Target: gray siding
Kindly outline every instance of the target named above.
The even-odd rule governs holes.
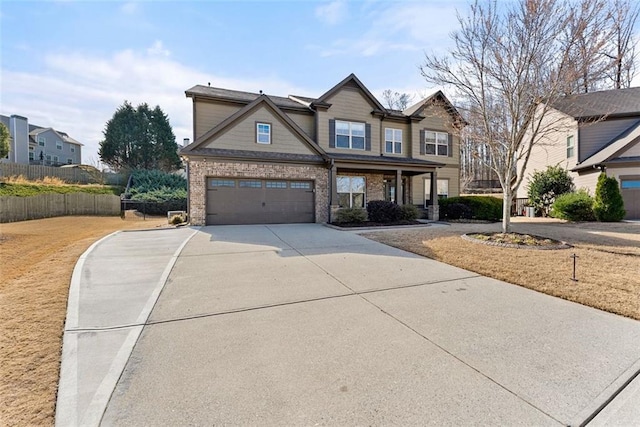
[[[582,162],[597,152],[610,142],[611,140],[619,135],[638,121],[638,118],[631,119],[607,120],[590,124],[586,124],[580,125],[579,132],[579,147],[578,151],[579,161]]]
[[[9,122],[9,129],[11,137],[9,159],[10,162],[24,164],[29,164],[28,153],[28,123],[27,119],[19,116],[11,115]]]
[[[57,164],[69,164],[68,160],[71,159],[71,164],[79,164],[81,161],[81,146],[65,142],[57,133],[52,130],[47,130],[34,136],[35,141],[34,150],[35,160],[38,161],[40,157],[40,152],[42,152],[44,157],[44,163],[48,164],[49,160],[46,156],[50,156],[50,160],[51,164],[55,165],[57,160]],[[40,138],[44,138],[45,141],[44,146],[40,146],[39,140]]]

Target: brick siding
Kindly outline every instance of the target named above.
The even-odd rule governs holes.
[[[216,161],[200,159],[191,159],[189,163],[189,212],[191,225],[206,225],[206,177],[246,178],[275,179],[310,180],[314,181],[315,193],[315,222],[320,223],[328,222],[328,202],[329,198],[328,191],[328,169],[322,166],[310,165],[297,165],[262,163],[247,163]]]

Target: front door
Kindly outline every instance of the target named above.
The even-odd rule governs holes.
[[[395,178],[384,178],[383,182],[384,200],[391,202],[396,202],[396,182]]]

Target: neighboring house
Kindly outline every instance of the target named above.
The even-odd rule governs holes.
[[[517,197],[527,197],[527,188],[529,180],[535,170],[544,170],[549,165],[560,165],[569,170],[576,188],[587,188],[591,195],[595,194],[597,179],[602,170],[618,180],[627,212],[627,219],[640,219],[640,87],[579,94],[567,97],[556,103],[549,119],[553,124],[554,131],[540,144],[533,148]]]
[[[0,121],[6,125],[11,135],[10,152],[5,160],[12,163],[31,164],[50,166],[59,166],[67,164],[81,164],[81,148],[83,144],[68,136],[68,134],[51,128],[44,128],[40,126],[29,124],[26,117],[14,115],[9,117],[0,115]]]
[[[194,142],[182,149],[180,154],[188,159],[190,220],[194,224],[215,224],[321,222],[330,221],[338,209],[346,207],[364,208],[369,200],[386,200],[401,204],[413,204],[425,209],[431,218],[438,218],[437,197],[457,196],[459,192],[459,130],[465,121],[440,91],[402,112],[384,108],[355,75],[351,74],[317,99],[299,96],[280,97],[196,85],[185,92],[193,101]]]

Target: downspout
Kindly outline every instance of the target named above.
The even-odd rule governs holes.
[[[328,185],[329,195],[328,193],[329,198],[328,209],[328,223],[332,222],[331,221],[331,214],[332,204],[334,201],[332,200],[333,194],[333,187],[332,182],[333,184],[334,163],[334,159],[330,159],[330,165],[328,177],[329,180]]]

